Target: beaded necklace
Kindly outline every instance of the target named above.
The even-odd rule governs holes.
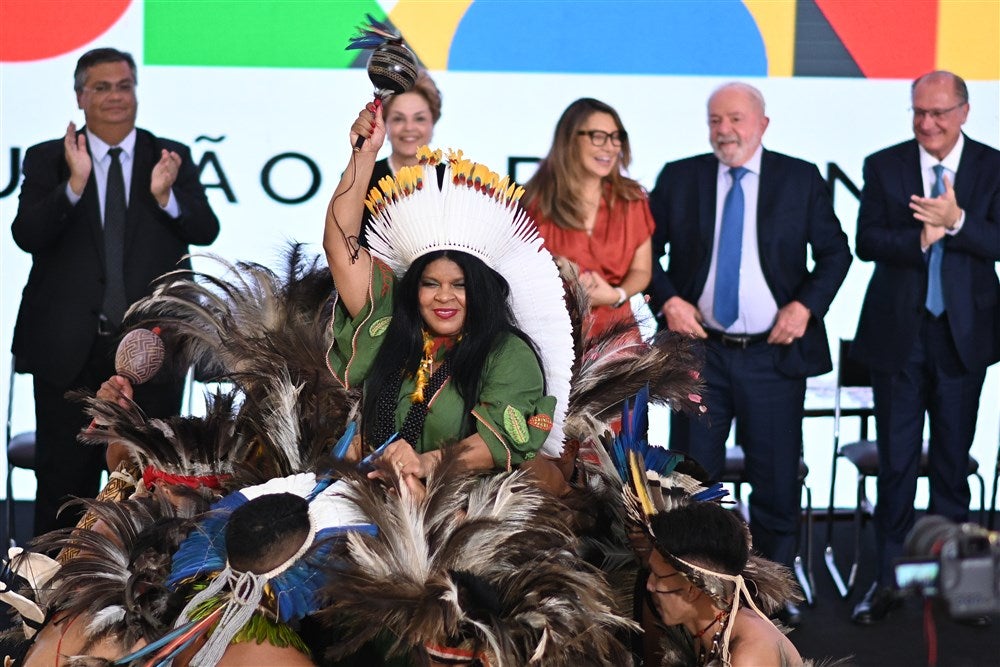
[[[707,665],[718,658],[721,653],[722,647],[722,639],[729,620],[729,613],[721,610],[710,623],[693,636],[697,641],[711,628],[717,624],[720,624],[712,639],[712,648],[707,654],[704,647],[699,641],[699,650],[698,665],[701,666]]]

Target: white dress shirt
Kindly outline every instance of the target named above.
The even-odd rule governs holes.
[[[757,227],[757,210],[762,152],[760,145],[749,161],[742,166],[748,170],[740,182],[744,196],[744,216],[739,285],[739,312],[736,320],[725,331],[734,335],[756,334],[768,331],[773,325],[779,309],[763,275],[758,250]],[[710,267],[704,290],[697,304],[706,326],[711,329],[724,330],[714,318],[713,311],[719,240],[724,202],[733,182],[729,167],[720,162],[717,175],[716,204],[713,247]]]

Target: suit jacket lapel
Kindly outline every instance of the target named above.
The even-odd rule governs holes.
[[[920,169],[920,161],[918,143],[914,140],[904,145],[903,153],[901,157],[903,164],[903,168],[899,170],[901,177],[901,187],[904,200],[909,203],[909,197],[915,194],[925,197],[922,175]],[[921,223],[912,217],[913,224],[920,225]]]
[[[757,249],[762,271],[766,279],[770,277],[770,270],[769,256],[767,252],[767,241],[778,236],[782,232],[771,228],[774,216],[770,214],[779,209],[780,174],[771,173],[775,166],[772,154],[765,148],[762,152],[760,173],[758,177],[758,190],[756,214]]]
[[[961,208],[963,202],[968,202],[976,188],[976,180],[982,171],[975,166],[982,154],[980,146],[965,136],[965,142],[957,173],[953,185],[955,192],[956,200]]]
[[[103,266],[105,259],[105,254],[103,228],[99,195],[96,180],[96,176],[92,167],[83,192],[77,206],[83,207],[83,218],[88,226],[97,252]],[[93,163],[94,158],[88,142],[87,149]],[[82,127],[78,132],[78,136],[85,133],[86,128]]]
[[[699,210],[699,237],[703,251],[710,255],[714,244],[716,217],[716,208],[718,160],[712,156],[706,156],[699,166],[698,188]]]

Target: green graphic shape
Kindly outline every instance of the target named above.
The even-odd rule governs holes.
[[[348,68],[358,62],[360,51],[345,49],[357,26],[366,22],[365,15],[371,13],[377,20],[385,20],[385,13],[375,0],[147,0],[144,4],[144,65],[300,68]]]

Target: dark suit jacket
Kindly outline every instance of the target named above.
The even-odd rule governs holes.
[[[791,345],[778,348],[775,361],[778,370],[791,377],[806,377],[828,372],[832,366],[823,318],[847,273],[852,259],[846,236],[833,210],[829,190],[815,165],[799,159],[763,150],[757,208],[758,250],[764,277],[779,308],[796,299],[810,310],[812,315],[804,336]],[[666,164],[650,196],[650,204],[656,224],[653,240],[654,263],[649,306],[658,314],[669,297],[678,296],[695,305],[704,289],[711,263],[714,236],[718,161],[713,154],[705,154]],[[664,271],[660,265],[666,243],[670,245],[668,269]],[[811,272],[807,265],[810,248],[815,265]]]
[[[863,305],[851,354],[882,372],[900,371],[913,346],[924,310],[927,284],[927,264],[920,245],[921,224],[908,207],[911,195],[923,193],[917,141],[911,140],[870,155],[864,162],[864,181],[857,227],[856,248],[859,259],[876,262]],[[1000,151],[966,138],[954,186],[957,203],[967,213],[961,232],[943,238],[942,283],[950,328],[959,357],[968,370],[979,370],[1000,359],[1000,288],[995,266],[1000,257]]]
[[[105,277],[103,231],[95,178],[92,174],[77,205],[71,205],[65,192],[69,174],[62,138],[35,145],[26,152],[18,211],[11,228],[15,244],[32,255],[32,267],[22,294],[12,345],[17,371],[30,373],[55,384],[69,384],[84,366],[96,334],[102,306]],[[184,257],[190,244],[207,245],[215,240],[220,226],[208,203],[188,148],[178,142],[158,138],[141,128],[137,132],[126,225],[124,279],[127,298],[132,302],[150,293],[152,280],[166,272],[191,265]],[[162,211],[150,191],[151,173],[164,148],[177,152],[183,161],[173,189],[181,214],[176,220]]]

